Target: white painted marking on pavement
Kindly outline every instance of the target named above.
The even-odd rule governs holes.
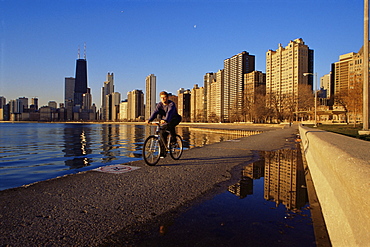
[[[127,172],[135,170],[141,168],[139,167],[123,165],[108,165],[110,166],[105,166],[94,169],[92,170],[95,171],[110,173],[114,173],[118,174]]]

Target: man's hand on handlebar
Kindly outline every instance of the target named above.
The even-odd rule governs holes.
[[[168,123],[164,120],[160,120],[160,122],[151,122],[148,120],[146,120],[145,123],[148,124],[158,124],[158,123],[162,125],[166,124]]]

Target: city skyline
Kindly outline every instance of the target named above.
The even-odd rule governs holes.
[[[157,78],[157,91],[166,90],[175,94],[179,88],[191,89],[194,84],[202,85],[204,75],[209,72],[216,72],[223,67],[224,60],[245,50],[256,57],[256,70],[266,72],[266,52],[270,49],[275,51],[280,43],[284,46],[296,38],[302,38],[315,52],[314,70],[320,77],[330,72],[331,64],[338,61],[339,56],[351,52],[356,52],[361,48],[363,40],[363,1],[291,1],[282,0],[272,1],[198,1],[159,1],[155,3],[144,1],[79,1],[75,4],[70,1],[60,1],[53,3],[46,1],[33,2],[20,0],[10,1],[0,1],[1,10],[0,49],[0,96],[6,97],[7,101],[21,97],[31,98],[37,96],[40,106],[47,105],[48,101],[64,102],[64,81],[66,77],[74,77],[78,46],[82,49],[86,41],[86,58],[88,62],[88,83],[95,105],[100,106],[101,87],[108,72],[115,73],[115,91],[122,93],[122,99],[127,98],[126,93],[136,89],[145,91],[145,79],[148,74],[155,74]]]

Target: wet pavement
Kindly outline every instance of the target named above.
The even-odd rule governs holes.
[[[247,176],[241,176],[241,172],[252,163],[258,161],[260,156],[255,150],[270,151],[295,148],[296,126],[286,128],[266,128],[264,133],[231,141],[227,141],[185,151],[181,160],[175,161],[168,157],[154,167],[147,167],[143,161],[130,162],[128,165],[140,168],[128,173],[113,174],[91,171],[42,182],[26,187],[0,191],[0,245],[21,246],[70,246],[74,245],[91,246],[156,246],[204,246],[213,241],[213,246],[228,246],[232,239],[243,246],[250,242],[252,246],[266,240],[266,235],[261,235],[270,227],[275,233],[269,235],[275,245],[287,243],[280,235],[296,235],[296,240],[291,240],[292,246],[298,241],[308,242],[306,246],[312,246],[312,239],[302,239],[303,230],[298,233],[291,233],[292,229],[296,228],[295,219],[310,224],[307,210],[296,203],[293,207],[283,202],[276,203],[277,194],[262,192],[262,188],[266,177],[266,157],[264,178],[253,179],[252,195]],[[193,242],[181,242],[187,238],[189,229],[194,229],[189,236],[197,235]],[[268,214],[259,218],[256,208],[265,208]],[[164,245],[157,239],[161,234],[168,237]],[[270,217],[279,211],[283,212],[283,216]],[[261,194],[273,196],[267,200],[261,198]],[[257,216],[249,220],[247,215]],[[222,236],[223,240],[218,242],[218,236]],[[199,215],[207,217],[202,219]]]
[[[124,234],[121,236],[121,240],[125,239],[129,245],[140,246],[316,246],[314,233],[307,193],[304,168],[299,144],[293,149],[285,149],[273,151],[265,151],[259,152],[259,160],[241,168],[240,180],[236,183],[227,187],[226,191],[215,195],[210,199],[194,205],[184,213],[174,219],[170,219],[165,222],[153,222],[152,227],[148,226],[129,236]]]

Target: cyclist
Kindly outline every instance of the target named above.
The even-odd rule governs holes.
[[[159,115],[161,119],[159,124],[162,124],[161,133],[160,133],[162,140],[167,141],[166,130],[170,131],[171,135],[171,142],[175,142],[176,140],[176,134],[175,127],[180,123],[182,119],[181,115],[178,114],[176,106],[174,102],[168,99],[169,97],[168,93],[166,91],[162,91],[160,94],[160,102],[157,104],[155,109],[151,116],[145,123],[149,123],[155,119]]]

